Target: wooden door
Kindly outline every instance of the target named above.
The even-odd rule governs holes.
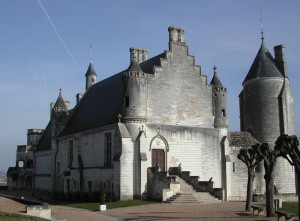
[[[159,165],[159,166],[161,170],[161,171],[165,171],[165,151],[161,149],[152,149],[152,165],[153,167],[157,165]]]

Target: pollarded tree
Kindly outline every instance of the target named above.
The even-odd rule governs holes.
[[[247,211],[251,211],[252,198],[253,192],[253,184],[255,176],[255,169],[262,159],[262,158],[259,151],[258,150],[260,147],[259,143],[249,148],[244,148],[240,149],[239,153],[237,157],[243,162],[244,162],[247,167],[248,171],[248,175],[247,192],[247,198],[245,210]]]
[[[294,136],[289,136],[285,134],[281,135],[281,137],[280,135],[275,143],[275,145],[274,149],[279,152],[280,152],[280,156],[281,156],[288,160],[288,161],[295,169],[295,171],[297,175],[298,199],[298,211],[300,214],[300,193],[299,195],[300,189],[300,157],[299,142],[297,136],[293,135]]]
[[[276,158],[280,156],[280,152],[279,151],[274,149],[270,149],[268,144],[267,143],[263,143],[258,150],[260,154],[264,161],[265,175],[264,175],[266,191],[266,207],[267,217],[275,216],[274,201],[274,178],[273,173],[276,162]]]

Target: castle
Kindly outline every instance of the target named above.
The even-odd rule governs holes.
[[[184,39],[184,29],[169,26],[169,49],[154,57],[147,59],[147,50],[139,48],[130,48],[130,63],[128,68],[100,82],[96,82],[97,75],[91,62],[86,73],[86,92],[76,94],[77,104],[71,110],[60,92],[56,102],[51,104],[51,117],[49,123],[44,130],[29,129],[27,145],[18,146],[16,166],[9,168],[8,175],[10,188],[33,188],[48,191],[56,195],[77,194],[92,194],[99,191],[100,182],[104,182],[108,193],[120,200],[161,196],[162,188],[152,180],[156,170],[162,180],[167,180],[171,170],[184,171],[189,177],[205,184],[211,184],[215,190],[221,190],[222,200],[242,200],[246,199],[247,167],[236,158],[240,148],[248,147],[259,142],[266,142],[273,146],[276,139],[282,133],[295,134],[295,128],[293,99],[289,85],[284,45],[275,46],[275,59],[266,47],[264,40],[243,83],[243,89],[239,96],[241,132],[229,132],[227,120],[227,90],[218,77],[217,68],[213,66],[213,77],[210,81],[201,71],[201,66],[196,65],[194,56],[188,55],[188,47]],[[285,160],[279,159],[275,170],[275,183],[280,194],[291,195],[295,194],[295,177],[293,169]],[[254,188],[255,193],[264,193],[263,167],[257,167]]]

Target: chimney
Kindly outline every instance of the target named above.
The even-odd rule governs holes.
[[[146,59],[147,61],[147,50],[140,48],[132,48],[134,47],[130,48],[130,63],[134,58],[139,62],[137,63],[141,63],[145,61]]]
[[[286,62],[285,57],[285,46],[283,45],[278,45],[274,47],[275,61],[275,62],[282,73],[283,73],[284,77],[287,77],[288,75]]]
[[[173,26],[172,26],[168,28],[169,34],[169,42],[180,43],[185,43],[184,40],[184,30],[180,28],[177,28]]]

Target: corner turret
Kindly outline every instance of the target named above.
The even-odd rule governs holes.
[[[60,90],[59,95],[53,107],[52,106],[51,115],[52,133],[52,137],[54,137],[63,130],[67,122],[69,111],[68,113],[67,101],[66,101],[63,99],[61,89]]]
[[[124,95],[123,112],[122,117],[123,115],[124,122],[133,121],[146,121],[147,117],[147,104],[148,82],[148,74],[144,73],[139,64],[137,50],[131,48],[130,50],[131,62],[127,70],[123,73],[124,89]],[[146,50],[139,49],[140,52],[144,52]]]
[[[217,72],[217,67],[215,66],[213,67],[214,71],[214,75],[212,79],[210,84],[213,86],[213,90],[212,94],[213,98],[213,105],[214,123],[214,127],[217,128],[226,128],[228,127],[227,120],[227,90],[222,84],[218,77]]]

